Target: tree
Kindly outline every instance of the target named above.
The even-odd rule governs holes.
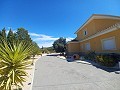
[[[46,49],[47,49],[49,53],[54,53],[55,52],[53,47],[46,47]]]
[[[32,43],[33,47],[32,55],[34,59],[35,55],[39,55],[41,53],[40,50],[40,49],[36,42],[33,41]]]
[[[33,47],[33,46],[34,45],[23,42],[19,42],[12,44],[14,45],[13,47],[9,45],[8,44],[6,41],[3,41],[3,44],[0,44],[0,90],[11,90],[11,86],[14,85],[23,85],[23,82],[25,82],[25,76],[27,76],[27,74],[25,70],[30,68],[28,67],[31,65],[31,61],[29,60],[25,60],[27,57],[28,56],[32,53]]]
[[[40,50],[37,48],[39,48],[36,42],[32,43],[32,41],[28,33],[28,31],[23,28],[19,28],[15,34],[11,29],[10,29],[7,35],[6,32],[5,28],[1,31],[0,32],[0,90],[11,90],[12,85],[16,86],[21,85],[23,85],[23,83],[25,80],[24,76],[27,76],[27,74],[25,70],[28,69],[32,62],[31,60],[26,60],[28,56],[32,55],[34,51],[36,52],[33,54],[35,54],[39,53],[37,52],[36,51]]]
[[[20,41],[24,41],[30,43],[32,42],[32,38],[31,40],[29,33],[28,35],[28,31],[23,28],[18,28],[16,34],[15,35],[16,39]]]
[[[10,29],[7,36],[7,42],[11,44],[13,44],[16,40],[15,35],[11,29]]]
[[[6,29],[4,27],[0,32],[0,42],[2,40],[6,40]]]
[[[54,41],[53,46],[53,47],[56,52],[60,52],[61,53],[65,52],[66,39],[62,37],[61,36],[58,40]]]

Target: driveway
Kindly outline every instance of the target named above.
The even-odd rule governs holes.
[[[33,86],[32,90],[120,90],[120,74],[115,74],[115,72],[108,72],[99,68],[96,67],[90,64],[79,63],[75,62],[67,62],[66,60],[60,59],[55,56],[44,56],[40,58],[36,63],[35,69],[35,73],[34,77]]]

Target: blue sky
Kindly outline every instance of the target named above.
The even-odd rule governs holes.
[[[10,28],[12,28],[15,32],[17,28],[22,27],[23,27],[29,31],[29,35],[30,34],[32,39],[37,42],[40,47],[43,46],[48,47],[46,46],[51,46],[54,40],[58,39],[59,37],[63,37],[67,38],[67,41],[72,39],[76,37],[77,36],[73,33],[93,14],[107,14],[120,16],[120,0],[0,0],[0,30],[4,27],[6,27],[7,31]]]

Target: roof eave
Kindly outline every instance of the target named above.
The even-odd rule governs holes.
[[[119,19],[120,21],[120,16],[107,15],[99,14],[93,14],[81,27],[73,34],[76,34],[87,24],[92,20],[94,19],[106,17],[104,18],[110,18]]]

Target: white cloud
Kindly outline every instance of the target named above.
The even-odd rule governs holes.
[[[41,46],[45,47],[49,47],[52,46],[53,42],[58,39],[59,39],[59,37],[55,37],[47,35],[34,33],[29,33],[31,37],[33,40],[34,41],[38,43],[39,47],[43,47]],[[73,39],[74,38],[69,37],[65,39],[67,40],[65,41],[69,41]]]
[[[38,45],[41,49],[42,45],[44,47],[48,47],[52,46],[52,45],[54,41],[50,41],[52,42],[42,42],[38,43]]]
[[[52,36],[50,36],[42,34],[30,33],[28,33],[32,36],[37,38],[34,38],[34,41],[40,41],[40,40],[44,41],[53,40],[57,40],[59,38],[55,38]]]
[[[39,40],[45,41],[49,41],[47,40],[51,41],[56,40],[59,38],[47,37],[42,37],[34,39],[34,41],[41,41]]]
[[[29,33],[29,35],[34,36],[39,36],[39,34],[33,33]]]
[[[74,39],[74,38],[69,37],[65,39],[67,40],[65,41],[70,41]]]

